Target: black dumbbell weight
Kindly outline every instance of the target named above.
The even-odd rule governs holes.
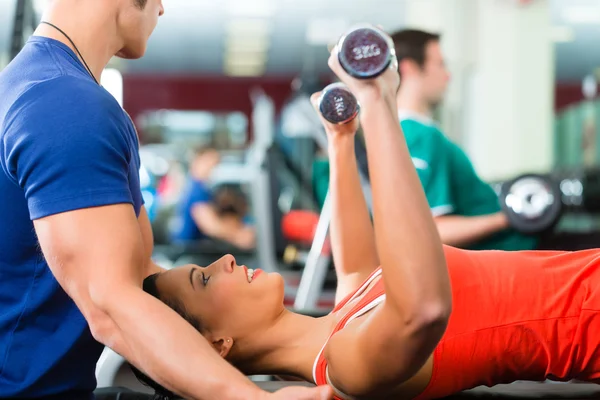
[[[380,29],[370,26],[360,26],[351,30],[342,37],[338,44],[338,56],[340,64],[349,75],[359,79],[369,79],[374,78],[383,73],[395,57],[395,52],[393,43],[387,34]]]
[[[359,114],[359,105],[356,98],[344,84],[340,83],[335,83],[328,86],[323,90],[319,99],[318,106],[320,112],[326,120],[334,124],[343,124],[351,121]]]
[[[525,174],[503,184],[499,198],[501,206],[513,228],[521,233],[534,235],[550,231],[558,222],[561,216],[563,206],[559,184],[551,178],[537,174]]]

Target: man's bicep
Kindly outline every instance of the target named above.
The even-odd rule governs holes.
[[[147,212],[145,206],[141,206],[138,221],[142,237],[144,248],[145,257],[149,259],[151,258],[153,253],[154,247],[153,243],[154,241],[152,226]]]
[[[144,250],[143,239],[133,207],[129,204],[119,204],[108,206],[89,208],[58,214],[33,221],[41,249],[57,281],[81,308],[99,306],[98,302],[109,298],[111,290],[121,285],[141,285],[144,262]]]
[[[162,267],[154,262],[152,258],[154,250],[154,239],[151,222],[150,221],[145,206],[142,206],[140,212],[138,219],[144,247],[144,255],[147,266],[143,276],[144,278],[152,274],[164,272],[165,268]]]

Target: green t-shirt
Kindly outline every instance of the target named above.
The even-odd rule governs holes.
[[[452,214],[466,216],[474,216],[491,214],[501,211],[497,195],[490,185],[480,179],[467,155],[456,144],[451,141],[431,122],[413,118],[401,120],[402,126],[412,159],[422,184],[433,215],[438,216]],[[510,251],[535,249],[539,240],[535,237],[523,235],[511,229],[497,233],[467,247],[473,250],[506,250]],[[316,198],[321,208],[327,193],[329,182],[329,161],[325,158],[317,158],[313,164],[312,182]]]
[[[312,167],[312,185],[315,198],[320,209],[322,209],[328,191],[329,183],[329,162],[327,158],[323,157],[317,157],[314,161]]]
[[[401,123],[410,153],[422,184],[431,209],[434,216],[452,214],[464,216],[474,216],[491,214],[501,211],[497,195],[490,185],[482,181],[475,171],[471,162],[463,150],[445,136],[434,124],[427,121],[415,118],[401,119]],[[467,247],[474,250],[490,249],[495,250],[529,250],[535,248],[537,244],[537,238],[523,235],[510,229],[495,234]]]

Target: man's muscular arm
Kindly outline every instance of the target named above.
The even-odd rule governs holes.
[[[123,204],[62,213],[35,221],[35,226],[43,252],[54,275],[85,316],[96,339],[113,349],[165,387],[187,398],[194,399],[243,398],[258,398],[261,394],[257,387],[226,363],[198,333],[183,319],[159,301],[143,292],[141,286],[148,262],[139,226],[131,205]]]
[[[510,225],[505,214],[501,212],[493,214],[477,216],[444,215],[435,218],[436,225],[443,243],[452,246],[458,247],[467,246],[501,231],[507,229]]]
[[[146,271],[143,275],[144,278],[150,275],[163,272],[166,270],[154,262],[152,258],[154,246],[154,242],[153,233],[150,221],[146,210],[144,206],[142,206],[138,219],[143,242],[145,258],[147,259],[147,264]]]

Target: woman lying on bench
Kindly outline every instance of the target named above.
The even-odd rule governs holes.
[[[317,384],[331,384],[339,398],[397,399],[402,398],[441,398],[480,385],[492,385],[520,380],[566,380],[600,381],[600,251],[594,250],[571,253],[535,252],[464,251],[442,245],[396,115],[395,97],[400,78],[394,67],[374,80],[356,80],[341,69],[334,49],[328,64],[361,102],[360,120],[365,134],[374,205],[374,230],[361,190],[353,148],[357,121],[339,127],[323,122],[328,133],[333,213],[331,240],[338,281],[335,310],[323,318],[311,318],[288,311],[283,305],[284,283],[280,275],[238,266],[233,256],[225,256],[207,267],[188,265],[146,278],[144,289],[171,306],[214,345],[215,350],[247,375],[267,374],[293,376]]]

